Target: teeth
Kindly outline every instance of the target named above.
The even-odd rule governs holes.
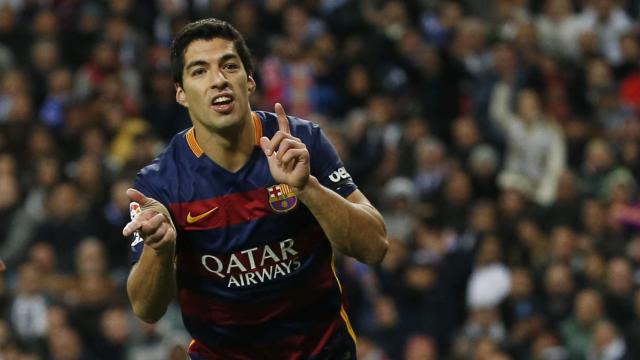
[[[222,96],[220,97],[219,97],[214,100],[214,104],[222,103],[224,102],[231,101],[231,97],[227,96]]]

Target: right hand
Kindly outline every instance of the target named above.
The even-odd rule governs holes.
[[[146,207],[157,201],[148,197],[134,189],[127,189],[127,195],[131,201],[138,203],[143,210],[131,221],[124,227],[122,232],[125,237],[129,237],[137,231],[143,240],[144,244],[152,248],[158,252],[174,251],[177,235],[175,230],[165,215],[157,211]]]

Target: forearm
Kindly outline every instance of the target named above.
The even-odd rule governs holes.
[[[388,246],[384,221],[379,212],[362,197],[363,201],[352,202],[323,186],[319,182],[315,177],[311,176],[309,181],[303,190],[297,191],[297,196],[309,209],[318,221],[334,248],[344,254],[353,257],[362,262],[369,264],[376,264],[382,261]]]
[[[174,251],[165,251],[160,253],[146,245],[139,261],[131,270],[127,283],[127,291],[135,314],[140,318],[146,322],[152,323],[158,321],[165,313],[168,305],[174,297],[176,292],[176,283],[174,263],[173,261]]]
[[[511,112],[509,103],[511,95],[510,87],[506,84],[502,83],[498,83],[494,88],[491,98],[489,108],[491,120],[503,131],[508,131],[509,125],[515,115]]]

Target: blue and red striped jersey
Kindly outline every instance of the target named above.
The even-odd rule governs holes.
[[[176,272],[179,302],[185,326],[193,338],[188,352],[192,359],[320,359],[340,357],[355,358],[355,336],[349,322],[341,286],[334,271],[332,247],[317,221],[286,184],[277,184],[271,176],[266,157],[257,144],[246,164],[236,172],[227,171],[203,154],[191,128],[176,135],[165,149],[153,162],[139,172],[134,187],[142,193],[159,201],[168,208],[178,231],[176,250]],[[311,173],[325,186],[345,197],[355,191],[356,187],[334,148],[318,125],[295,117],[289,117],[291,133],[305,143],[310,153]],[[263,135],[271,138],[278,129],[276,114],[267,112],[253,112],[257,140]],[[143,243],[132,244],[133,262],[138,260],[143,248]]]

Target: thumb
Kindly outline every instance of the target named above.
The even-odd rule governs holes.
[[[125,192],[131,201],[136,202],[141,206],[143,206],[148,205],[151,201],[151,199],[147,197],[143,194],[137,190],[130,188]]]
[[[1,259],[0,261],[0,272],[4,271],[5,269],[6,271],[6,267],[3,261]]]
[[[260,146],[267,157],[271,156],[273,152],[272,151],[271,146],[271,142],[268,138],[263,136],[263,137],[260,138]]]

